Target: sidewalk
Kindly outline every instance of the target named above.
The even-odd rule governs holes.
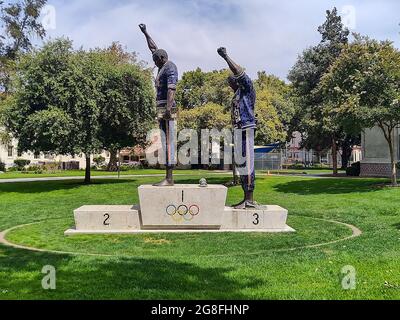
[[[32,182],[60,181],[75,180],[84,180],[84,176],[69,176],[67,177],[54,177],[32,178],[24,178],[4,179],[0,179],[0,184],[9,183]],[[256,176],[273,176],[277,177],[282,176],[290,177],[311,178],[343,178],[343,176],[334,176],[326,174],[287,174],[283,173],[281,174],[277,174],[257,173]],[[164,177],[164,174],[143,174],[141,175],[121,175],[119,179],[131,178],[156,177]],[[118,176],[114,175],[105,175],[101,176],[92,176],[91,178],[92,180],[107,179],[118,179]],[[206,174],[210,175],[229,175],[233,174],[229,171],[214,171]],[[196,174],[191,174],[187,173],[185,174],[174,174],[174,176],[201,176]]]
[[[32,178],[22,178],[4,179],[0,179],[0,184],[5,183],[33,182],[57,181],[76,180],[84,180],[84,176],[67,176],[65,177],[54,177]],[[137,178],[150,177],[164,177],[166,174],[136,174],[134,175],[120,175],[120,178],[116,175],[107,175],[91,176],[91,180],[104,179],[119,179],[132,178],[139,177]],[[209,175],[229,175],[232,173],[229,171],[212,171],[206,174]],[[174,176],[195,176],[202,177],[198,174],[182,173],[175,173]]]

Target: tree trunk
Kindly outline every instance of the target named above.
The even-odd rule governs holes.
[[[390,154],[391,162],[391,178],[392,186],[396,187],[398,186],[397,181],[397,165],[395,161],[395,157],[393,145],[392,140],[390,135],[390,141],[388,141]]]
[[[115,172],[118,171],[118,160],[117,153],[119,153],[115,150],[110,150],[110,159],[107,167],[107,171],[111,172]]]
[[[90,153],[89,155],[85,155],[86,157],[86,162],[85,177],[85,181],[84,179],[85,184],[90,184],[91,182],[91,162]]]
[[[351,144],[347,141],[345,141],[342,146],[342,153],[341,157],[342,161],[342,169],[346,169],[349,165],[350,159],[352,153],[352,149]]]
[[[338,173],[337,156],[337,144],[335,138],[332,138],[332,153],[333,171],[333,175],[337,175]]]

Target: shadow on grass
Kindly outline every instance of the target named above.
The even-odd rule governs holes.
[[[392,225],[392,226],[399,230],[400,230],[400,222],[398,223]]]
[[[303,180],[298,180],[276,185],[273,187],[275,191],[283,193],[289,193],[301,195],[326,194],[337,194],[360,193],[379,191],[379,186],[383,183],[372,180],[366,180],[344,179],[315,179],[311,180],[305,179]]]
[[[66,190],[86,187],[90,188],[91,186],[108,185],[130,183],[133,185],[149,184],[150,185],[159,181],[163,178],[157,177],[152,177],[140,178],[140,180],[134,178],[108,179],[93,179],[90,185],[84,184],[83,180],[71,180],[49,181],[23,182],[10,183],[0,184],[0,195],[3,193],[42,193],[59,190]],[[184,178],[176,177],[175,180],[176,184],[199,184],[199,178]],[[206,179],[209,184],[222,184],[229,180],[228,178],[220,177]]]
[[[227,276],[233,268],[209,267],[203,267],[190,263],[157,258],[103,258],[63,256],[43,253],[36,253],[0,247],[0,271],[3,275],[0,281],[0,288],[9,292],[0,299],[135,299],[222,299],[226,298],[239,299],[246,298],[239,292],[243,287],[250,288],[257,288],[261,282],[257,278],[249,276],[239,281]],[[45,291],[41,287],[41,281],[45,275],[41,273],[42,267],[50,264],[56,268],[57,289]]]
[[[91,184],[85,184],[83,180],[72,180],[50,181],[23,182],[0,184],[0,195],[3,193],[42,193],[51,191],[62,190],[66,190],[84,187],[88,187],[100,185],[107,185],[127,183],[134,183],[138,180],[132,179],[101,179],[99,180],[92,180]]]
[[[175,179],[175,183],[178,184],[189,184],[198,185],[200,179],[198,178],[182,178],[176,177]],[[231,178],[227,177],[211,177],[213,178],[208,178],[206,179],[208,184],[214,184],[221,185],[231,180]]]

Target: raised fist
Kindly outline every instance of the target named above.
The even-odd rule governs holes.
[[[227,56],[227,52],[226,48],[222,47],[220,47],[217,51],[219,55],[223,58],[226,58]]]
[[[139,24],[139,27],[142,32],[146,32],[146,25],[144,24]]]
[[[167,109],[164,113],[163,118],[165,120],[170,120],[172,119],[172,115],[170,110]]]

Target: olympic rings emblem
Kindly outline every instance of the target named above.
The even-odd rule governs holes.
[[[166,208],[166,212],[168,216],[171,216],[174,221],[178,222],[182,222],[183,220],[188,221],[189,221],[193,220],[195,216],[196,216],[200,213],[200,209],[198,205],[192,205],[189,207],[185,205],[176,206],[171,204]]]

